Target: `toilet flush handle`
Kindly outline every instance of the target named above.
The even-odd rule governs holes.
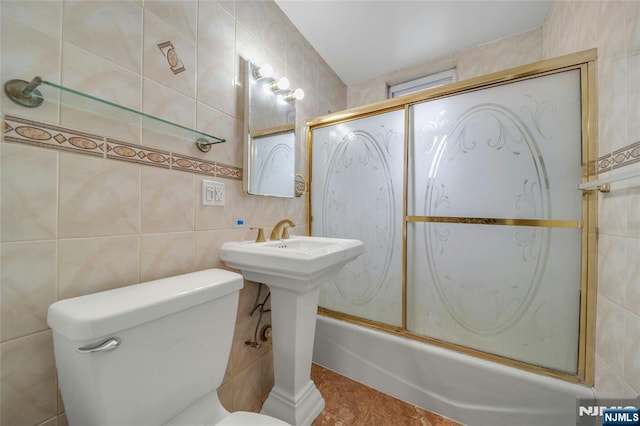
[[[83,353],[89,353],[110,351],[115,349],[119,346],[121,342],[118,338],[110,338],[98,344],[85,346],[77,349],[78,352]]]

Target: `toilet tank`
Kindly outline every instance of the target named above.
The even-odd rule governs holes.
[[[221,385],[225,373],[232,342],[239,295],[243,282],[241,275],[223,270],[211,269],[129,286],[56,302],[48,308],[48,323],[53,330],[55,355],[60,389],[70,425],[160,425]],[[113,350],[81,354],[77,349],[101,343],[109,339],[117,339],[121,343]]]

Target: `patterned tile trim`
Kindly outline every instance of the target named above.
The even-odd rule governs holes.
[[[216,176],[229,179],[238,180],[242,180],[243,176],[243,172],[242,168],[235,167],[220,163],[216,163],[217,169],[217,174]]]
[[[159,150],[138,145],[107,138],[106,141],[106,154],[107,158],[124,161],[132,162],[141,164],[169,169],[171,160],[171,153],[166,151]]]
[[[213,162],[209,162],[202,159],[174,153],[172,153],[171,166],[172,170],[178,170],[211,176],[225,178],[235,180],[242,180],[242,169],[237,167],[231,166],[221,163]]]
[[[597,159],[597,173],[599,174],[611,170],[612,161],[611,156],[611,154],[607,154]]]
[[[612,158],[612,168],[615,169],[632,164],[640,161],[640,140],[630,145],[619,150],[613,152],[611,156]]]
[[[172,170],[179,170],[211,176],[216,176],[216,166],[215,162],[211,162],[197,158],[173,153],[171,161]]]
[[[7,115],[5,117],[3,129],[5,141],[76,153],[87,155],[103,157],[105,144],[104,138],[100,136],[29,120]]]
[[[107,138],[101,136],[9,115],[5,115],[3,125],[4,141],[93,156],[105,156],[110,159],[132,162],[157,167],[168,168],[235,180],[242,180],[243,172],[242,168],[151,148]],[[598,174],[640,162],[640,140],[628,146],[598,158],[596,166]]]
[[[5,115],[3,122],[3,131],[4,141],[81,154],[102,157],[114,160],[131,162],[143,165],[183,171],[234,180],[242,180],[243,174],[242,168],[161,150],[146,146],[121,141],[114,139],[13,116]]]
[[[599,174],[639,162],[640,162],[640,141],[636,142],[618,150],[612,152],[601,157],[597,160],[597,173]]]

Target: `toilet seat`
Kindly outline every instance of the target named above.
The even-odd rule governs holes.
[[[232,413],[224,418],[223,420],[216,424],[216,426],[292,426],[289,424],[279,419],[262,414],[238,411]]]

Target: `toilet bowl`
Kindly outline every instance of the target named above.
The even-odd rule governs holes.
[[[59,301],[49,307],[47,321],[53,332],[54,349],[60,389],[70,426],[155,425],[179,426],[192,425],[239,425],[250,426],[289,425],[278,419],[257,413],[239,412],[229,413],[218,400],[217,388],[222,384],[231,348],[239,296],[243,283],[241,275],[224,270],[210,269]]]

